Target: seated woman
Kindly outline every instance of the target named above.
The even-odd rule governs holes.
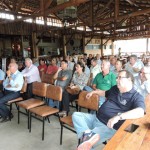
[[[115,65],[115,69],[113,73],[116,75],[117,78],[119,72],[122,70],[122,61],[121,60],[117,60],[116,64]]]
[[[83,89],[83,87],[87,84],[88,80],[88,76],[84,73],[84,64],[83,64],[80,62],[79,61],[76,65],[75,69],[76,68],[75,74],[74,72],[73,77],[69,87],[71,88],[69,89],[75,89],[75,88],[79,89],[79,91]],[[60,111],[62,111],[58,114],[61,116],[63,116],[67,115],[67,114],[69,111],[69,105],[70,101],[73,101],[78,98],[79,94],[79,92],[75,94],[73,94],[69,93],[66,89],[63,93],[61,105],[60,103]]]
[[[58,68],[56,58],[52,58],[51,63],[48,67],[46,73],[49,74],[55,74],[58,70]]]
[[[47,66],[44,59],[43,58],[39,60],[40,64],[38,67],[40,74],[42,72],[46,73],[47,69]]]

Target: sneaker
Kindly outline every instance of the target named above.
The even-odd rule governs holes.
[[[81,140],[82,143],[78,146],[77,150],[91,150],[91,149],[100,139],[100,138],[99,134],[97,134],[91,131],[90,133],[85,133],[83,134],[83,138]]]

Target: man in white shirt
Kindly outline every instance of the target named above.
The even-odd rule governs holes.
[[[12,116],[9,111],[9,110],[6,105],[7,102],[13,99],[15,99],[19,97],[20,95],[20,90],[22,89],[23,83],[24,82],[22,74],[18,71],[18,65],[15,63],[10,63],[8,68],[10,69],[7,72],[7,77],[4,81],[3,84],[4,90],[5,91],[0,93],[0,123],[8,121]]]
[[[145,66],[141,69],[140,74],[138,77],[135,77],[134,88],[145,98],[147,94],[150,94],[150,66]]]
[[[27,91],[25,95],[25,99],[28,99],[32,97],[33,96],[32,91],[32,83],[38,81],[36,82],[41,82],[41,81],[38,68],[34,65],[32,64],[32,60],[30,58],[26,58],[25,61],[26,68],[22,71],[23,76],[26,77],[28,85],[27,83]]]
[[[129,62],[125,65],[125,69],[131,73],[132,73],[134,77],[138,76],[140,71],[144,66],[142,62],[139,60],[138,59],[136,55],[131,55],[130,58]]]

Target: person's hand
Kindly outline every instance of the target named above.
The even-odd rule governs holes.
[[[40,71],[44,71],[44,68],[43,68],[41,69],[40,70]]]
[[[92,92],[89,92],[86,96],[87,100],[88,99],[92,96]]]
[[[114,116],[113,118],[109,119],[107,125],[109,128],[113,128],[114,124],[116,124],[120,119],[120,117],[118,116]]]
[[[9,70],[6,72],[8,77],[10,77],[11,73],[11,71]]]
[[[12,86],[9,84],[5,87],[10,88]]]
[[[62,69],[60,66],[58,69],[58,71],[59,73]]]
[[[71,87],[75,85],[72,83],[70,83],[69,87],[71,88]]]
[[[73,89],[78,87],[74,85],[73,85],[69,88]]]

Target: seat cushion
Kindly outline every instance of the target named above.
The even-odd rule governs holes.
[[[30,109],[29,111],[39,116],[44,117],[54,114],[59,112],[59,109],[50,107],[51,106],[44,105],[42,106],[41,106],[34,108]]]
[[[18,106],[28,110],[29,109],[42,105],[45,103],[44,101],[37,99],[32,98],[24,101],[22,101],[17,103]]]
[[[18,97],[20,98],[13,99],[7,102],[7,104],[15,103],[16,102],[23,101],[23,98],[22,97]]]
[[[70,125],[68,126],[74,127],[73,124],[72,120],[72,116],[65,116],[67,117],[60,118],[60,121],[65,124]]]

